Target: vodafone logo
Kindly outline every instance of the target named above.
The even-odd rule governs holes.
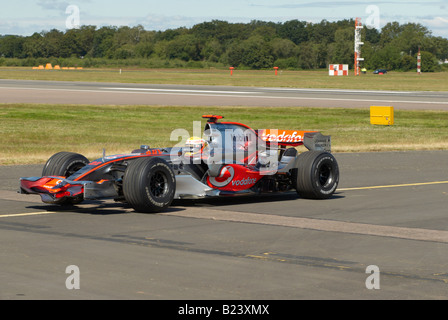
[[[253,178],[248,178],[244,179],[232,181],[232,185],[235,186],[244,186],[254,184],[257,182],[257,179]]]
[[[268,132],[263,133],[262,138],[265,141],[273,141],[291,143],[299,142],[303,141],[303,139],[301,135],[299,135],[297,131],[288,131],[284,130],[284,131],[278,134],[278,135]]]
[[[303,142],[304,135],[308,132],[316,132],[314,131],[309,131],[289,130],[267,129],[262,129],[264,130],[259,130],[259,134],[262,140],[268,142],[276,142],[280,144],[284,143],[293,144],[299,144]]]
[[[220,175],[217,177],[209,177],[209,181],[213,186],[218,187],[223,187],[230,183],[235,175],[234,168],[230,166],[225,166],[225,167],[221,169]]]
[[[209,177],[208,182],[213,186],[218,188],[222,188],[227,186],[231,188],[240,189],[243,187],[250,187],[256,183],[257,179],[246,175],[241,178],[241,172],[237,171],[240,169],[234,167],[230,165],[227,165],[222,168],[218,177]],[[234,181],[235,175],[236,173],[236,178]]]

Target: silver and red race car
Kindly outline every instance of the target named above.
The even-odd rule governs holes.
[[[300,197],[311,199],[329,199],[334,193],[339,183],[339,169],[336,159],[331,153],[331,138],[315,131],[284,130],[270,129],[255,130],[241,123],[221,121],[222,116],[212,115],[203,115],[207,120],[202,136],[188,138],[182,145],[168,148],[154,148],[144,145],[130,153],[107,156],[103,153],[103,157],[91,162],[81,154],[66,152],[57,153],[50,157],[43,168],[42,177],[29,177],[20,179],[20,194],[39,194],[44,203],[67,205],[78,204],[85,200],[94,200],[110,198],[128,203],[138,212],[161,212],[169,206],[174,199],[194,199],[210,197],[260,194],[296,190]],[[296,147],[303,145],[309,150],[299,154]]]

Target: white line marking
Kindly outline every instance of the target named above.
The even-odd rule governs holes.
[[[302,92],[320,92],[339,93],[337,92],[346,93],[360,93],[383,94],[403,94],[407,95],[431,93],[436,93],[438,92],[424,91],[394,91],[380,90],[382,91],[376,90],[361,90],[339,89],[325,89],[303,88],[271,88],[267,87],[261,89],[268,91],[288,91],[295,92],[293,91]]]
[[[254,92],[234,91],[225,91],[203,90],[181,89],[166,89],[144,88],[119,88],[107,87],[103,87],[102,90],[107,90],[128,91],[137,91],[158,92],[170,92],[191,93],[209,93],[228,94],[226,93],[233,94],[249,94]]]

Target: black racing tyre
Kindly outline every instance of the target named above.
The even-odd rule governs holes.
[[[123,191],[126,201],[133,207],[135,211],[143,213],[154,213],[163,211],[170,205],[174,197],[176,184],[174,172],[166,161],[160,158],[151,158],[145,157],[131,161],[126,169],[123,179]]]
[[[58,176],[69,177],[76,172],[88,164],[89,160],[84,156],[80,154],[68,152],[59,152],[50,157],[47,161],[44,167],[42,172],[42,176]],[[63,199],[56,204],[63,205],[71,205],[80,203],[84,200],[82,195],[78,197],[71,199]]]
[[[44,167],[42,172],[42,176],[61,176],[68,177],[89,163],[89,161],[87,158],[80,154],[69,152],[59,152],[50,157],[46,163]]]
[[[304,198],[311,199],[329,199],[335,192],[339,182],[339,168],[336,160],[333,155],[327,152],[315,151],[309,151],[300,154],[297,159],[298,163],[297,168],[293,172],[292,176],[293,184],[299,195]]]

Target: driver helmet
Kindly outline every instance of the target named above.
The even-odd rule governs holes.
[[[208,145],[208,143],[203,139],[199,137],[191,137],[186,141],[184,151],[184,155],[188,157],[200,157],[204,151],[204,150]]]

